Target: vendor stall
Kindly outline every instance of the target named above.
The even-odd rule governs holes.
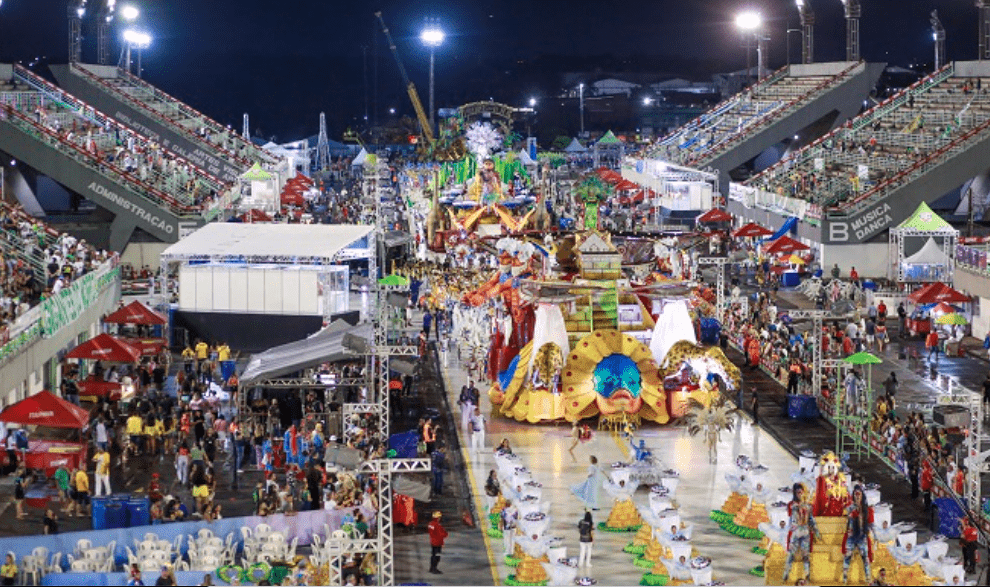
[[[890,277],[902,283],[937,282],[952,283],[954,262],[950,254],[954,251],[959,232],[946,221],[933,212],[926,202],[922,202],[911,217],[889,231],[889,243],[891,267]]]
[[[0,422],[34,427],[24,457],[27,468],[45,471],[45,476],[51,476],[58,467],[63,466],[70,468],[77,466],[86,467],[87,443],[81,439],[80,431],[88,424],[89,415],[84,409],[74,405],[46,391],[42,391],[4,409],[0,414]],[[0,459],[6,459],[6,453],[0,453]]]
[[[152,310],[139,301],[135,301],[122,307],[104,318],[103,323],[108,324],[131,325],[139,327],[157,327],[160,335],[160,328],[167,324],[167,318]],[[142,356],[158,355],[165,346],[166,342],[162,336],[141,336],[136,337],[117,337],[121,340],[138,349]]]
[[[113,363],[135,363],[140,359],[141,353],[138,349],[108,334],[103,333],[71,350],[65,358],[90,360]],[[86,398],[88,402],[98,397],[107,397],[112,400],[121,398],[122,390],[121,382],[106,381],[96,376],[85,378],[78,382],[80,398]]]

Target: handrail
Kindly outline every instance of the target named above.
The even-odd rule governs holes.
[[[879,117],[907,102],[908,93],[919,93],[925,91],[949,78],[954,71],[953,64],[951,63],[927,77],[918,81],[884,101],[878,104],[849,122],[836,128],[800,149],[789,157],[783,158],[745,182],[747,186],[757,181],[766,174],[777,172],[779,168],[788,163],[808,161],[808,154],[815,148],[832,139],[837,138],[840,133],[859,130]]]
[[[126,102],[164,123],[170,128],[186,136],[198,144],[207,146],[212,150],[221,154],[224,159],[242,165],[246,169],[253,165],[250,160],[213,143],[206,141],[190,130],[156,110],[147,103],[137,99],[84,68],[75,64],[69,65],[86,78],[118,96]],[[173,102],[181,104],[181,102],[166,94]],[[117,73],[123,73],[121,69]]]
[[[965,142],[986,130],[990,130],[990,118],[980,125],[972,129],[957,139],[944,145],[923,159],[884,181],[862,195],[839,207],[839,210],[844,211],[848,214],[868,205],[865,201],[879,199],[886,196],[880,196],[879,191],[890,192],[893,188],[902,186],[902,180],[910,175],[916,178],[926,173],[931,168],[930,164],[938,162],[936,166],[941,166],[950,157],[946,158],[941,156],[958,150]]]
[[[277,159],[247,139],[215,120],[207,116],[188,104],[174,97],[153,85],[125,70],[118,70],[118,74],[124,74],[119,79],[126,79],[132,86],[146,89],[152,91],[154,97],[166,103],[174,103],[178,109],[191,117],[198,118],[215,131],[231,131],[230,135],[234,141],[238,142],[253,152],[266,163],[273,165],[278,163]],[[237,158],[236,154],[216,144],[219,150],[228,153]]]
[[[180,216],[198,216],[202,215],[204,208],[200,208],[184,205],[165,193],[122,170],[112,163],[99,158],[76,145],[66,140],[50,129],[37,123],[19,111],[6,104],[0,104],[0,113],[6,114],[8,122],[12,119],[25,123],[33,130],[53,140],[64,149],[67,147],[77,161],[82,158],[88,166],[109,179],[122,183],[128,184],[137,188],[137,194],[144,197],[157,206],[165,206],[171,211]],[[112,169],[119,178],[115,178],[103,172],[104,169]],[[15,128],[19,128],[23,132],[27,132],[18,125],[11,123]]]
[[[865,66],[865,62],[860,61],[832,77],[819,84],[806,93],[792,100],[780,108],[774,109],[767,113],[751,125],[751,127],[762,126],[767,126],[766,123],[782,117],[785,112],[789,112],[793,106],[806,101],[814,95],[819,95],[825,88],[834,88],[846,82],[854,69]],[[723,153],[734,144],[750,138],[740,133],[732,135],[727,141],[716,145],[721,148],[716,152]]]
[[[15,75],[19,77],[25,82],[82,117],[104,126],[111,125],[122,130],[136,138],[144,148],[148,148],[149,138],[130,128],[113,118],[104,114],[81,100],[48,82],[20,65],[15,65]],[[180,155],[170,151],[170,156],[182,164],[190,168],[195,175],[204,178],[218,192],[228,189],[232,184],[216,177]]]

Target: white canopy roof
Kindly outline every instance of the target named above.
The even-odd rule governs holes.
[[[566,152],[584,152],[588,149],[581,145],[577,138],[573,138],[571,142],[564,150]]]
[[[213,259],[242,259],[249,262],[270,262],[281,260],[310,263],[331,263],[340,252],[349,248],[374,230],[374,226],[362,225],[344,225],[241,223],[216,222],[208,224],[166,249],[162,254],[163,261],[175,261],[186,259],[208,260]]]
[[[366,149],[362,148],[358,155],[354,158],[352,162],[352,166],[362,166],[366,162],[368,155]]]
[[[521,149],[518,155],[519,160],[524,166],[536,165],[536,163],[530,156],[526,149]]]
[[[932,237],[929,237],[924,246],[917,252],[909,257],[905,258],[903,262],[910,265],[947,265],[949,261],[948,255],[942,250]]]

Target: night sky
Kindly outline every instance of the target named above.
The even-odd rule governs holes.
[[[142,12],[140,21],[155,39],[144,55],[145,78],[224,123],[240,128],[242,112],[250,112],[253,130],[283,142],[316,133],[319,111],[327,112],[331,138],[339,138],[346,125],[358,125],[364,114],[363,46],[367,46],[368,104],[374,118],[375,43],[378,51],[378,115],[384,119],[392,106],[401,114],[411,114],[398,73],[373,14],[381,9],[425,105],[428,93],[428,54],[417,38],[426,17],[438,17],[449,36],[437,54],[437,107],[490,98],[520,104],[529,97],[558,91],[552,81],[557,72],[595,68],[662,71],[706,81],[713,72],[745,68],[745,55],[733,23],[734,15],[748,6],[762,11],[771,39],[771,68],[785,62],[785,29],[799,26],[794,0],[660,0],[619,3],[576,0],[460,0],[364,3],[360,1],[133,0]],[[928,13],[936,7],[948,32],[947,51],[949,59],[975,59],[977,51],[977,12],[971,0],[863,0],[862,53],[865,59],[900,65],[933,60]],[[41,55],[56,63],[64,63],[67,55],[66,4],[61,0],[3,0],[0,9],[0,62],[30,60]],[[845,26],[840,0],[810,0],[817,14],[816,61],[844,59]],[[95,9],[101,0],[91,0],[84,27],[83,61],[96,62]],[[799,34],[791,35],[793,60],[800,59]],[[119,29],[115,29],[114,62],[119,54]]]

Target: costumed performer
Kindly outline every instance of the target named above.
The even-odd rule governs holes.
[[[821,540],[821,535],[816,525],[812,505],[805,500],[805,489],[802,484],[796,483],[793,488],[793,499],[788,505],[788,514],[790,518],[790,531],[787,538],[787,556],[782,579],[786,582],[789,576],[792,564],[795,559],[801,560],[804,566],[803,579],[808,580],[810,576],[810,558],[812,550],[813,537]]]
[[[573,462],[577,462],[573,452],[579,443],[585,443],[591,440],[593,436],[592,431],[588,423],[580,424],[576,420],[572,425],[570,436],[574,440],[568,450],[572,458]]]
[[[863,561],[864,575],[868,582],[872,580],[871,570],[872,550],[870,539],[872,534],[873,512],[867,503],[863,489],[858,484],[853,491],[852,503],[844,509],[847,520],[846,530],[843,538],[842,551],[844,556],[843,567],[843,582],[848,584],[848,570],[854,553],[858,551]]]
[[[590,458],[590,463],[587,470],[587,476],[584,481],[571,487],[571,491],[590,509],[594,510],[598,510],[602,501],[602,485],[605,479],[605,475],[601,468],[599,467],[597,457],[593,455]]]

